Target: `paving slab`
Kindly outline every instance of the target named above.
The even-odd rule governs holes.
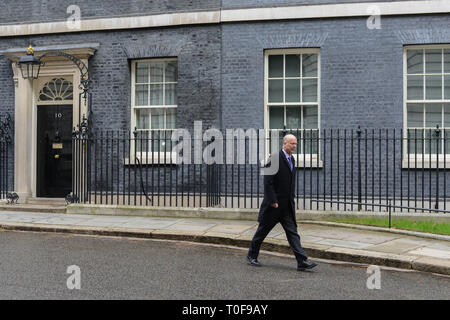
[[[306,250],[311,249],[319,250],[324,251],[329,249],[333,246],[321,244],[316,243],[312,243],[302,242],[302,246],[304,246]]]
[[[244,235],[240,235],[235,238],[241,240],[246,241],[251,241],[253,237],[254,236]]]
[[[6,217],[8,218],[4,218],[0,219],[0,221],[17,222],[24,222],[22,223],[29,222],[34,222],[35,220],[39,220],[39,218],[35,218],[31,217],[30,218],[26,217],[16,217],[18,218],[10,217]]]
[[[207,231],[210,232],[215,232],[233,234],[240,234],[244,232],[253,227],[255,226],[253,225],[245,225],[226,223],[222,223],[214,226]]]
[[[447,251],[430,248],[426,247],[422,247],[411,251],[408,251],[407,254],[423,256],[425,256],[442,259],[449,259],[450,261],[450,251]]]
[[[47,219],[41,219],[35,220],[32,222],[39,224],[47,224],[56,225],[54,224],[61,225],[78,225],[87,220],[85,219],[70,219],[54,218],[51,218]]]
[[[89,220],[85,221],[81,221],[76,225],[83,226],[102,227],[102,226],[107,227],[118,227],[122,225],[122,223],[118,222],[113,222],[97,220],[93,221],[94,220]]]
[[[172,224],[166,227],[160,229],[169,230],[177,230],[182,231],[180,230],[199,232],[205,232],[217,224],[205,221],[187,221],[183,219],[182,221]]]
[[[276,235],[277,236],[267,237],[270,238],[282,240],[287,240],[287,237],[285,233],[283,232]]]
[[[353,234],[353,233],[344,238],[344,240],[361,242],[375,244],[379,244],[394,240],[399,238],[399,236],[393,235],[392,236],[386,235],[381,235],[373,234],[365,232],[366,233],[357,233]]]
[[[316,242],[319,244],[328,245],[333,246],[350,248],[357,249],[363,249],[372,246],[372,245],[373,244],[369,243],[360,242],[343,240],[333,239],[327,239]]]
[[[393,267],[410,269],[414,260],[418,258],[414,256],[399,255],[390,253],[382,252],[376,252],[359,249],[355,249],[339,247],[332,247],[325,250],[324,256],[331,259],[335,259],[345,261],[355,262],[389,266]]]
[[[400,254],[416,249],[423,246],[423,244],[413,242],[400,238],[401,239],[396,239],[391,241],[376,245],[373,245],[368,248],[371,251],[385,252],[389,253]]]
[[[167,220],[157,220],[152,219],[148,220],[135,220],[128,222],[122,224],[123,227],[128,228],[140,228],[161,229],[166,228],[180,221],[178,220],[171,220],[173,221]]]
[[[303,243],[316,243],[321,241],[325,239],[324,238],[311,236],[303,235],[304,236],[300,236],[302,244]]]
[[[450,243],[446,243],[442,241],[431,242],[427,241],[428,242],[424,243],[426,247],[437,249],[450,251]]]
[[[249,229],[242,233],[242,235],[249,236],[251,239],[255,233],[257,229],[257,226],[256,226],[254,227],[253,227]]]
[[[303,231],[301,228],[299,231],[300,236],[305,235],[314,236],[332,239],[343,240],[349,236],[348,232],[343,231],[336,229],[319,228],[315,228],[309,229],[303,228]]]

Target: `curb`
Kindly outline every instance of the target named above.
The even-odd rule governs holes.
[[[227,237],[223,236],[207,236],[197,232],[169,232],[166,230],[152,230],[113,228],[83,227],[72,227],[57,225],[50,225],[19,223],[0,223],[0,229],[11,231],[23,231],[46,232],[88,235],[94,235],[153,239],[186,241],[226,245],[248,248],[251,240],[246,238]],[[450,275],[450,263],[441,259],[433,259],[425,257],[404,256],[386,253],[370,252],[362,250],[334,247],[326,249],[322,249],[312,246],[305,245],[304,247],[308,252],[311,257],[324,259],[383,266],[442,274],[446,275]],[[292,254],[290,247],[285,240],[268,239],[261,245],[261,250],[276,252],[287,254]]]
[[[45,213],[95,215],[146,217],[192,218],[257,221],[257,209],[202,208],[152,207],[113,205],[83,204],[70,204],[66,207],[54,207],[44,206],[38,207],[34,206],[30,207],[15,207],[11,205],[0,204],[0,211],[38,212]],[[327,212],[310,210],[306,211],[297,210],[296,215],[296,221],[300,223],[330,226],[336,226],[354,229],[377,231],[406,235],[437,240],[450,241],[450,236],[445,235],[426,233],[417,231],[398,229],[391,229],[380,227],[326,221],[326,217],[367,217],[386,218],[386,213],[363,212],[331,211]],[[445,214],[417,214],[393,213],[392,218],[408,218],[420,220],[428,220],[432,218],[436,221],[450,222],[450,216]]]

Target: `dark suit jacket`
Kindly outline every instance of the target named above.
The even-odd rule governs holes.
[[[279,168],[276,174],[272,175],[264,175],[264,198],[259,211],[258,222],[263,223],[265,221],[269,221],[276,218],[280,214],[284,214],[288,211],[291,215],[295,223],[295,160],[292,158],[294,169],[291,173],[288,161],[282,150],[279,153]],[[279,207],[276,209],[270,205],[274,203],[278,203]],[[277,155],[275,153],[272,157]]]

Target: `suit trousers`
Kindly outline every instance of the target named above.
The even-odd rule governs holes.
[[[251,258],[257,258],[259,253],[260,248],[263,242],[266,237],[275,226],[279,222],[280,222],[286,234],[287,239],[294,254],[298,263],[302,262],[308,258],[306,253],[302,247],[300,241],[300,237],[298,233],[296,224],[289,210],[283,210],[269,219],[264,219],[260,222],[256,232],[251,242],[251,245],[248,254]],[[278,210],[273,208],[272,208],[269,210]]]

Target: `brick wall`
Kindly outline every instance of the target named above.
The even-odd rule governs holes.
[[[365,18],[338,19],[317,19],[297,21],[227,24],[222,25],[222,110],[223,127],[246,127],[263,128],[264,112],[264,50],[283,48],[320,48],[321,60],[321,128],[355,128],[359,125],[363,128],[402,128],[403,110],[403,45],[423,44],[450,43],[450,32],[448,28],[448,16],[442,15],[427,16],[381,17],[381,29],[367,29]],[[252,116],[242,117],[243,113]]]
[[[154,14],[172,12],[197,11],[216,9],[220,8],[220,0],[117,0],[104,0],[100,1],[80,0],[35,0],[31,1],[19,0],[13,2],[12,0],[4,0],[0,2],[0,22],[4,23],[45,22],[66,20],[72,14],[67,12],[67,8],[72,5],[77,5],[80,9],[82,18],[94,18],[131,15]]]

